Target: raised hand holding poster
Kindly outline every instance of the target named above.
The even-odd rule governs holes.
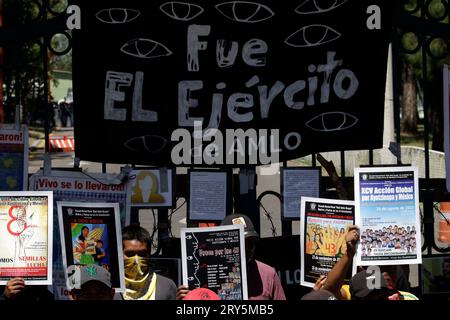
[[[350,226],[354,224],[354,202],[350,201],[303,197],[301,203],[301,229],[300,233],[302,258],[301,261],[301,285],[313,288],[320,275],[326,275],[346,252],[346,247],[345,236]],[[354,262],[350,268],[346,278],[348,281],[352,275],[356,273],[356,265]]]

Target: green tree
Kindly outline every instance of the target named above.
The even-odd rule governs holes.
[[[447,46],[448,39],[433,38],[434,34],[425,34],[427,44],[420,44],[420,34],[407,33],[403,35],[402,42],[403,47],[408,50],[412,50],[418,46],[422,45],[416,53],[412,54],[404,54],[401,56],[402,66],[402,93],[401,106],[402,114],[401,129],[403,134],[408,135],[413,135],[417,134],[417,116],[418,92],[426,92],[425,102],[428,107],[429,126],[432,136],[432,149],[443,151],[443,146],[442,99],[443,95],[442,88],[442,68],[444,64],[450,63],[450,58]],[[419,10],[411,15],[418,20],[423,15],[429,25],[434,27],[427,29],[432,31],[449,24],[448,13],[448,8],[449,4],[439,0],[434,0],[429,2],[426,11]],[[411,0],[403,7],[407,10],[412,10],[417,7],[417,0]],[[426,73],[424,72],[423,55],[423,48],[427,48],[427,52],[425,57],[426,65]],[[427,2],[420,1],[419,4]]]
[[[61,59],[53,59],[49,52],[42,47],[43,38],[26,39],[29,30],[33,28],[43,28],[44,22],[42,22],[41,9],[33,0],[3,0],[3,17],[4,29],[8,34],[10,41],[4,44],[4,59],[2,67],[4,72],[5,90],[6,101],[5,108],[5,122],[13,122],[16,104],[20,104],[22,111],[22,121],[26,122],[30,120],[39,120],[43,122],[46,113],[47,99],[49,97],[44,97],[44,84],[43,53],[49,61],[48,69],[51,71],[54,65],[59,67],[60,65],[67,69],[71,67],[71,60],[68,56],[67,62],[61,62]],[[50,0],[50,7],[56,12],[61,12],[67,5],[67,0]],[[51,13],[47,12],[46,18],[50,19],[55,18]],[[48,78],[51,79],[51,73]]]

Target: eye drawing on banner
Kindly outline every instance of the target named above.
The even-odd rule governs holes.
[[[340,38],[341,34],[337,31],[328,26],[315,24],[303,27],[298,30],[285,39],[285,43],[292,47],[314,47],[322,45],[336,40]]]
[[[350,128],[357,124],[358,120],[355,116],[342,112],[330,112],[328,113],[324,113],[313,118],[304,124],[307,126],[307,127],[315,131],[322,132],[331,132],[349,129]]]
[[[335,0],[333,4],[330,7],[330,1],[326,0],[305,0],[303,3],[298,6],[295,10],[296,13],[301,14],[315,14],[322,13],[334,10],[342,5],[348,1],[346,0]]]
[[[215,6],[218,11],[224,16],[229,19],[237,22],[248,23],[256,23],[264,21],[269,19],[275,15],[274,13],[268,6],[258,3],[243,1],[232,1],[230,2],[222,3]]]
[[[154,154],[158,153],[166,147],[168,140],[160,136],[152,135],[145,135],[147,136],[135,137],[130,139],[126,141],[123,145],[128,149],[132,151],[137,152],[145,151]]]
[[[23,206],[17,206],[11,206],[8,213],[9,217],[11,218],[7,225],[7,229],[10,234],[15,237],[15,254],[14,265],[21,260],[20,258],[24,259],[24,261],[27,261],[26,256],[25,245],[34,234],[33,228],[36,227],[28,223],[33,219],[33,212],[28,218],[27,215],[26,208]]]
[[[123,53],[134,57],[146,59],[151,59],[159,57],[169,56],[172,55],[172,51],[170,51],[167,47],[162,44],[157,42],[150,39],[141,38],[137,38],[129,41],[122,46],[120,50]]]
[[[178,2],[168,2],[160,5],[160,10],[169,17],[176,20],[183,21],[190,21],[194,19],[203,13],[204,9],[198,5],[190,3]]]
[[[155,174],[150,171],[141,171],[135,178],[135,182],[132,190],[131,203],[165,203],[165,198],[159,193],[159,182]]]
[[[133,9],[119,8],[111,8],[107,9],[104,9],[98,12],[97,12],[96,16],[98,20],[104,23],[111,24],[123,24],[134,20],[140,15],[139,11]]]

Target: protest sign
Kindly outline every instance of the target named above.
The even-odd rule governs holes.
[[[133,207],[152,207],[156,208],[167,207],[173,207],[174,189],[173,187],[174,173],[172,169],[167,169],[162,168],[158,169],[145,169],[133,170],[129,173],[127,181],[127,202]]]
[[[53,293],[56,300],[69,300],[69,291],[66,285],[66,272],[63,266],[57,208],[56,201],[62,201],[89,202],[118,202],[120,206],[121,225],[126,226],[128,220],[126,214],[126,190],[124,185],[112,185],[108,182],[112,176],[107,174],[93,173],[86,174],[78,171],[56,170],[52,170],[50,174],[46,176],[41,170],[30,177],[30,190],[44,191],[45,190],[53,191],[54,204],[53,217],[53,230],[54,234],[53,249],[53,285],[50,289]]]
[[[230,189],[230,173],[226,171],[221,171],[189,170],[189,193],[188,212],[187,216],[189,221],[200,221],[204,222],[211,221],[222,221],[228,213],[231,207],[229,202],[231,198]]]
[[[197,288],[205,287],[217,293],[222,300],[247,300],[247,282],[245,252],[244,228],[243,225],[234,225],[232,226],[226,226],[206,228],[187,228],[181,229],[181,234],[183,283],[188,285],[191,290]]]
[[[74,87],[76,156],[84,160],[104,162],[162,165],[206,166],[215,164],[233,167],[272,163],[292,159],[317,152],[342,150],[375,149],[382,146],[385,84],[391,13],[389,0],[352,0],[330,1],[303,0],[299,2],[266,0],[245,1],[199,0],[187,2],[124,0],[81,1],[73,1],[83,13],[79,30],[73,30],[73,62],[79,66],[73,70]],[[208,147],[219,150],[212,155]]]
[[[63,262],[65,271],[70,266],[88,265],[95,264],[103,267],[111,273],[111,280],[112,286],[118,292],[124,292],[125,288],[125,279],[123,261],[122,237],[119,218],[119,205],[116,203],[96,203],[74,202],[57,202]]]
[[[281,190],[283,202],[282,203],[282,213],[283,219],[291,219],[296,220],[300,219],[300,211],[301,199],[303,196],[308,197],[319,197],[320,193],[320,188],[321,168],[294,168],[290,167],[288,168],[282,168],[281,171],[282,180],[281,185]]]
[[[28,172],[28,131],[26,126],[23,126],[19,129],[15,129],[11,124],[10,126],[2,125],[0,128],[0,191],[18,191],[27,190]]]
[[[377,168],[355,168],[355,205],[356,209],[355,216],[356,223],[360,228],[361,235],[360,244],[357,251],[357,265],[388,265],[421,264],[421,250],[422,244],[419,205],[418,169],[414,167],[379,167]]]
[[[52,282],[52,268],[53,214],[53,196],[51,192],[0,192],[0,285],[5,285],[8,280],[15,277],[22,277],[26,284],[35,285],[50,285]]]
[[[315,283],[322,274],[326,275],[346,252],[346,245],[345,237],[349,227],[354,224],[355,214],[354,209],[354,202],[350,201],[326,199],[302,197],[301,204],[301,252],[303,252],[303,256],[301,260],[301,285],[313,288]],[[349,269],[346,278],[348,281],[356,272],[356,265],[354,262]]]

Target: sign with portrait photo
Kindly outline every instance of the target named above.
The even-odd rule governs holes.
[[[64,270],[68,270],[69,266],[91,265],[94,264],[103,267],[111,273],[111,280],[112,286],[118,292],[122,292],[125,290],[122,242],[121,231],[119,217],[119,205],[116,203],[96,203],[74,202],[57,202],[61,240]]]
[[[422,260],[421,258],[422,238],[420,221],[418,171],[417,167],[378,167],[356,168],[354,173],[355,187],[356,224],[360,227],[360,244],[357,251],[357,265],[387,265],[420,264]]]
[[[48,190],[53,192],[54,207],[53,218],[53,230],[54,234],[53,249],[53,284],[51,289],[56,300],[70,300],[69,291],[66,284],[66,272],[63,266],[57,207],[56,202],[61,201],[84,202],[104,202],[119,203],[120,209],[121,226],[125,226],[130,222],[126,215],[126,190],[124,184],[117,185],[109,184],[107,179],[113,179],[109,174],[91,173],[87,174],[79,171],[57,170],[53,170],[46,176],[42,169],[30,177],[30,190],[42,191]]]

